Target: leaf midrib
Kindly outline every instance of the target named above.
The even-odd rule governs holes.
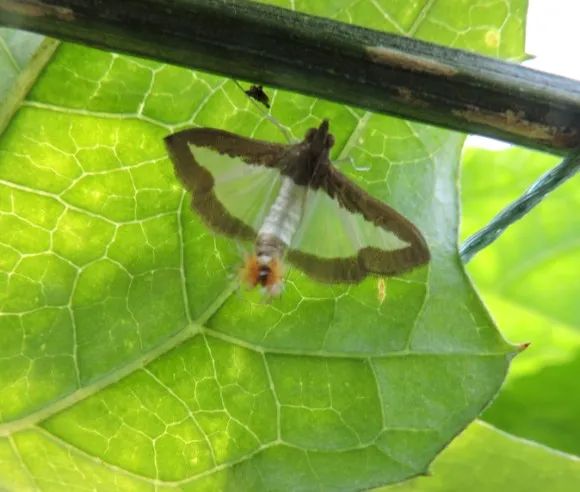
[[[187,325],[175,334],[150,350],[142,354],[129,363],[118,368],[97,379],[88,385],[74,391],[66,396],[54,401],[41,409],[15,420],[0,424],[0,436],[5,436],[37,424],[53,415],[70,407],[82,400],[115,383],[137,370],[142,368],[151,362],[204,330],[203,325],[219,308],[229,297],[237,287],[237,280],[228,286],[196,321]]]

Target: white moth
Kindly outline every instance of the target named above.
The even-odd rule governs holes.
[[[252,286],[261,285],[272,296],[282,292],[283,258],[318,281],[327,282],[357,283],[370,274],[383,276],[396,275],[428,262],[430,254],[421,232],[409,221],[392,208],[368,194],[333,167],[328,154],[335,140],[329,132],[329,123],[325,119],[319,128],[310,129],[301,143],[286,145],[245,138],[222,130],[203,128],[186,130],[166,137],[165,141],[178,177],[192,193],[192,206],[212,229],[228,236],[255,243],[254,254],[247,259],[242,272],[242,279]]]

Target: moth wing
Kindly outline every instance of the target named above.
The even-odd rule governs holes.
[[[288,253],[288,261],[314,278],[327,282],[358,282],[370,273],[387,276],[400,274],[427,262],[430,256],[424,238],[414,225],[391,207],[371,196],[334,168],[330,168],[330,173],[320,189],[308,189],[303,218]]]
[[[166,137],[165,141],[178,178],[192,194],[192,208],[197,211],[209,226],[217,232],[239,239],[253,241],[259,228],[277,195],[280,185],[279,174],[276,165],[286,150],[286,146],[242,137],[222,130],[202,128],[185,130]]]

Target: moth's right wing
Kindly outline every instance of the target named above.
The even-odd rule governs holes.
[[[287,258],[292,264],[314,278],[324,282],[357,283],[370,274],[385,276],[398,275],[428,262],[430,258],[429,250],[424,238],[416,226],[390,206],[372,196],[331,166],[320,187],[308,189],[303,218],[293,239]]]
[[[207,224],[215,231],[234,238],[251,241],[255,240],[257,232],[276,197],[280,187],[280,173],[276,167],[289,146],[246,138],[217,129],[201,128],[181,131],[165,138],[166,145],[177,175],[186,188],[192,193],[192,208],[197,211]]]

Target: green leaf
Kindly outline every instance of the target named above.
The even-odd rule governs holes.
[[[359,173],[344,163],[341,168],[364,187],[408,216],[427,236],[433,256],[431,264],[404,277],[387,279],[383,299],[381,282],[371,278],[357,286],[321,285],[292,270],[283,297],[269,304],[255,294],[236,291],[233,276],[241,260],[235,243],[213,235],[190,209],[162,145],[162,136],[189,125],[211,126],[261,138],[281,140],[281,135],[229,80],[170,66],[67,44],[61,46],[0,139],[0,327],[5,341],[0,348],[0,476],[8,488],[60,489],[86,482],[101,490],[230,489],[242,490],[353,489],[390,483],[424,472],[435,455],[486,406],[501,385],[514,350],[498,333],[464,273],[457,252],[457,168],[462,136],[293,94],[271,91],[274,115],[298,137],[326,116],[337,139],[335,157],[348,156],[372,169]],[[471,15],[426,1],[415,9],[385,1],[382,28],[399,27],[404,33],[511,58],[520,56],[525,1],[504,3],[471,2]],[[355,23],[377,26],[377,3],[325,2],[326,10]]]
[[[417,478],[402,484],[381,488],[382,492],[404,492],[418,491],[425,492],[465,490],[467,487],[474,492],[491,492],[508,489],[514,492],[543,492],[547,490],[554,492],[574,492],[580,487],[580,461],[576,458],[503,433],[481,422],[475,422],[450,445],[433,464],[430,476]]]
[[[575,389],[580,362],[580,309],[577,302],[580,291],[576,273],[580,267],[578,235],[580,220],[575,212],[580,205],[580,198],[575,180],[570,180],[555,191],[523,219],[511,227],[492,245],[476,256],[469,266],[469,270],[503,332],[512,340],[529,340],[532,344],[518,359],[501,394],[484,416],[486,420],[505,430],[567,452],[580,454],[580,443],[577,437],[580,433],[580,400]],[[516,198],[542,174],[557,164],[559,158],[521,149],[511,149],[500,152],[470,149],[465,154],[463,174],[464,235],[468,235],[486,222],[503,207]]]

